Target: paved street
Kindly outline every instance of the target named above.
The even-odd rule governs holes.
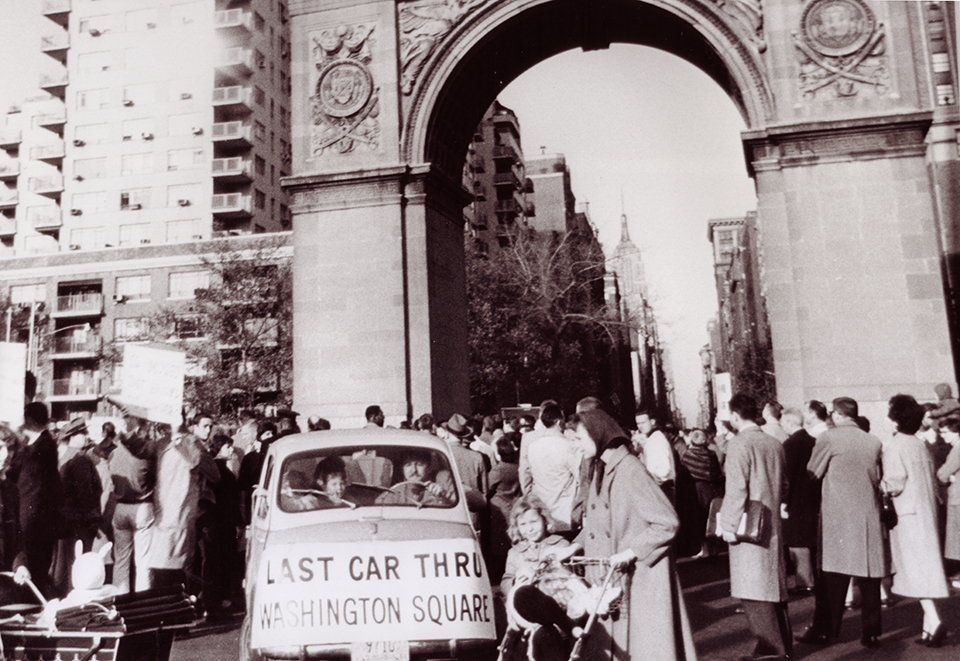
[[[695,639],[700,659],[707,661],[730,661],[750,652],[752,645],[744,616],[736,613],[737,601],[730,599],[727,560],[725,556],[716,559],[682,561],[679,566],[687,605],[695,631]],[[860,620],[859,611],[848,612],[844,620],[841,642],[826,648],[796,644],[794,658],[809,661],[827,661],[852,659],[955,660],[960,654],[960,633],[949,637],[943,648],[932,650],[915,644],[913,640],[919,636],[922,616],[919,604],[914,600],[901,600],[883,611],[882,647],[873,653],[859,646]],[[239,624],[210,628],[206,633],[175,641],[172,656],[173,661],[205,661],[235,658],[238,650]],[[790,604],[790,615],[794,631],[798,634],[811,622],[813,607],[813,597],[793,598]],[[960,632],[960,592],[942,603],[942,615],[950,630]]]

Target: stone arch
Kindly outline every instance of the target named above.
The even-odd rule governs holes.
[[[685,59],[704,71],[725,90],[741,113],[749,130],[762,128],[774,117],[774,99],[759,57],[766,47],[761,36],[762,16],[750,0],[736,0],[725,4],[733,9],[727,15],[714,3],[685,0],[599,0],[588,2],[573,0],[521,0],[499,3],[467,13],[422,66],[409,94],[404,99],[404,120],[401,149],[402,159],[410,163],[430,163],[457,180],[467,142],[483,112],[504,87],[525,71],[553,55],[576,48],[595,51],[617,42],[655,47]]]

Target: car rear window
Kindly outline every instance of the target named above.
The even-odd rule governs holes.
[[[441,452],[418,446],[390,446],[354,446],[297,453],[288,457],[281,466],[278,507],[284,512],[303,512],[327,509],[379,506],[452,509],[459,501],[452,470],[446,456]]]

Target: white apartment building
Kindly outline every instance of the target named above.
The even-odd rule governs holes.
[[[290,173],[290,43],[285,0],[43,0],[37,5],[49,21],[36,56],[45,59],[40,84],[47,97],[30,99],[8,112],[0,133],[0,257],[195,241],[220,236],[290,229],[290,213],[279,179]]]

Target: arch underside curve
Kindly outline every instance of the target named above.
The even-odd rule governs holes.
[[[572,49],[597,50],[619,43],[649,46],[670,52],[697,66],[721,86],[740,110],[749,128],[760,128],[773,117],[773,100],[762,69],[756,40],[751,40],[743,26],[722,16],[714,3],[689,0],[512,0],[485,5],[468,16],[448,34],[425,65],[409,98],[402,137],[402,155],[408,163],[431,163],[458,181],[466,147],[485,109],[508,84],[535,65],[555,55]],[[595,121],[602,121],[603,109],[598,107]]]

